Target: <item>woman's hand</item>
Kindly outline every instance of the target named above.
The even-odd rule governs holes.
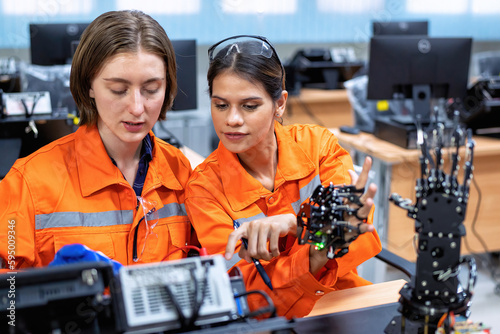
[[[296,215],[290,214],[282,214],[263,218],[244,223],[236,230],[229,235],[225,255],[225,259],[231,259],[235,250],[236,244],[240,239],[245,238],[248,240],[248,249],[242,246],[239,252],[239,256],[249,262],[251,262],[251,258],[261,259],[268,261],[280,255],[279,246],[279,238],[290,234],[296,237],[297,229]]]
[[[374,227],[372,224],[364,223],[363,220],[367,218],[370,211],[374,203],[373,199],[377,190],[377,186],[375,184],[371,184],[366,188],[370,169],[372,165],[372,161],[370,157],[367,157],[364,162],[362,170],[359,176],[353,171],[349,170],[351,182],[355,187],[357,189],[365,189],[365,191],[360,197],[361,205],[357,213],[357,217],[353,215],[346,218],[346,221],[353,227],[352,232],[345,232],[345,238],[348,242],[341,247],[348,247],[351,242],[355,240],[360,233],[370,232],[374,232]],[[319,251],[310,246],[310,264],[309,268],[311,273],[315,274],[325,265],[328,260],[327,255],[328,249]],[[359,206],[355,204],[349,203],[350,206],[354,208]]]
[[[358,189],[364,189],[365,191],[360,197],[360,201],[362,205],[359,209],[356,216],[348,216],[347,221],[353,226],[359,226],[360,233],[373,232],[374,228],[372,224],[362,223],[364,222],[358,218],[366,219],[371,210],[374,202],[373,199],[377,190],[377,186],[372,183],[366,189],[365,188],[368,180],[370,170],[372,165],[372,161],[370,157],[366,157],[362,170],[359,176],[352,170],[348,171],[351,177],[351,183]],[[349,233],[346,233],[346,240],[350,240],[358,234],[357,232],[353,232]],[[356,207],[356,205],[351,205],[352,207]]]

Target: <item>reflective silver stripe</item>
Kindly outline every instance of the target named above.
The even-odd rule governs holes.
[[[174,216],[187,216],[187,215],[184,204],[174,203],[166,204],[166,205],[157,211],[160,219],[164,218],[168,218]]]
[[[118,225],[131,224],[133,220],[133,210],[115,210],[117,211],[95,212],[90,213],[76,212],[58,212],[47,214],[35,215],[35,226],[36,230],[41,230],[47,228],[72,227],[100,227]]]
[[[133,210],[115,210],[117,211],[95,212],[90,213],[76,212],[58,212],[47,214],[35,215],[35,226],[36,230],[41,230],[47,228],[74,227],[101,227],[117,225],[131,224],[133,221]],[[184,204],[171,203],[158,210],[159,219],[175,216],[187,216]]]
[[[295,214],[298,214],[300,210],[300,205],[311,196],[316,187],[320,185],[321,183],[319,175],[316,175],[309,183],[300,189],[300,199],[297,201],[291,204],[294,210]]]
[[[226,270],[228,270],[234,266],[237,262],[241,260],[238,253],[235,253],[231,259],[232,260],[227,260],[225,261],[226,265]]]

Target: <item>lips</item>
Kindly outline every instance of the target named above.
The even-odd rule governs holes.
[[[225,132],[224,135],[227,139],[234,141],[235,141],[239,140],[243,138],[248,134],[236,132]]]
[[[144,122],[125,122],[125,121],[121,123],[123,123],[125,128],[129,131],[132,132],[137,132],[141,130],[143,128]]]

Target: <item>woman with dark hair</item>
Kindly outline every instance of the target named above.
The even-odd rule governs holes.
[[[224,253],[227,259],[241,258],[247,260],[236,263],[243,273],[247,290],[265,290],[272,298],[279,314],[290,318],[307,315],[320,297],[327,292],[371,283],[357,275],[356,267],[379,252],[382,246],[372,224],[373,214],[373,198],[377,187],[371,183],[362,196],[357,217],[349,218],[349,223],[362,233],[356,240],[356,232],[347,233],[345,240],[353,240],[346,255],[330,260],[326,253],[308,245],[299,245],[297,241],[297,215],[301,204],[309,198],[318,185],[341,184],[353,184],[358,188],[365,188],[372,160],[367,159],[359,176],[353,172],[353,164],[348,152],[339,145],[336,137],[329,130],[313,125],[282,126],[280,121],[285,109],[288,94],[284,88],[285,74],[281,63],[273,47],[265,38],[257,36],[235,36],[222,41],[209,48],[210,67],[207,74],[213,123],[220,142],[218,148],[195,170],[187,185],[186,208],[201,245],[211,253]],[[266,273],[270,278],[272,285],[265,284],[251,258],[261,259]],[[254,310],[266,303],[261,297],[249,295],[249,303]],[[248,249],[239,246],[242,238],[248,239]],[[239,257],[232,254],[239,247]]]
[[[7,245],[7,240],[15,229],[16,250],[14,258],[9,256],[7,246],[0,248],[0,253],[4,266],[13,269],[48,265],[58,253],[58,261],[76,261],[95,251],[123,265],[137,263],[167,260],[167,254],[189,242],[191,227],[184,208],[184,188],[191,173],[189,161],[180,151],[155,137],[151,130],[156,121],[164,119],[176,93],[176,67],[174,49],[165,31],[153,18],[139,11],[114,11],[102,14],[93,21],[84,32],[73,59],[70,80],[71,91],[81,115],[79,127],[76,132],[55,141],[26,157],[18,160],[0,184],[0,244]],[[58,252],[62,247],[76,243],[86,246],[65,248],[62,254]],[[184,257],[183,252],[174,252],[168,259]]]

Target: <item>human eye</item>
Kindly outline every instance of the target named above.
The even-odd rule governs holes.
[[[212,100],[212,103],[215,108],[219,110],[224,110],[228,108],[228,103],[225,102],[221,100],[214,100],[216,99]]]
[[[214,103],[215,107],[220,110],[224,110],[227,109],[228,105],[224,103]]]
[[[155,84],[153,85],[148,85],[144,87],[145,94],[146,93],[152,95],[153,95],[159,92],[160,90],[160,89],[159,85]]]
[[[145,91],[149,94],[155,94],[160,90],[158,89],[154,89],[152,90],[147,90]]]
[[[127,94],[128,90],[128,86],[121,83],[111,83],[108,87],[112,94],[120,96],[125,95]]]
[[[119,90],[111,89],[111,91],[113,94],[121,96],[121,95],[125,95],[127,92],[127,90],[126,89],[122,90]]]
[[[255,111],[259,106],[258,104],[244,104],[243,107],[245,110],[251,111]]]

